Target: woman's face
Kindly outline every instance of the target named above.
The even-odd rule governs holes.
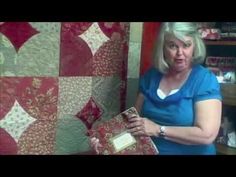
[[[191,64],[193,55],[194,45],[192,37],[186,36],[184,38],[184,42],[171,35],[167,35],[165,38],[164,49],[164,56],[171,69],[172,69],[178,72],[181,71],[191,68]]]

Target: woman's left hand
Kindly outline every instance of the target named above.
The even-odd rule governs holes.
[[[132,115],[127,117],[130,123],[129,123],[128,127],[128,131],[133,135],[152,136],[158,136],[159,125],[146,118],[140,117],[139,117],[136,115]]]

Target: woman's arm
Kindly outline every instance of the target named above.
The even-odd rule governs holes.
[[[211,100],[200,101],[195,104],[195,117],[196,117],[195,121],[194,126],[189,127],[177,126],[166,126],[165,133],[165,138],[172,141],[183,144],[191,145],[202,144],[208,144],[212,143],[215,139],[218,133],[221,121],[221,117],[222,105],[221,101],[216,99],[209,99]],[[153,122],[146,118],[134,117],[130,119],[131,122],[129,128],[130,128],[130,132],[134,135],[158,136],[160,132],[160,125]],[[136,105],[140,111],[140,105],[143,101],[143,95],[139,93]]]
[[[212,143],[215,139],[218,133],[220,126],[221,120],[222,104],[220,100],[212,99],[210,100],[200,101],[195,104],[195,115],[196,117],[195,122],[193,127],[186,127],[170,126],[166,127],[165,133],[166,135],[166,139],[168,139],[179,143],[186,144],[208,144]]]

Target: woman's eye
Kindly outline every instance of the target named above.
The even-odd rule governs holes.
[[[191,43],[185,43],[184,46],[184,48],[189,48],[191,45]]]
[[[176,49],[178,47],[174,44],[169,44],[169,48],[172,49]]]

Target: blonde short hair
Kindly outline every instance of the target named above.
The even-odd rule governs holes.
[[[166,73],[169,68],[169,67],[165,60],[163,49],[164,51],[165,35],[170,34],[182,41],[184,41],[183,38],[184,36],[188,36],[193,38],[194,45],[195,47],[194,48],[192,64],[202,64],[204,61],[206,54],[206,48],[204,43],[200,36],[200,35],[197,28],[197,23],[189,22],[163,22],[161,26],[159,35],[157,41],[155,45],[154,54],[153,58],[155,67],[162,73]]]

